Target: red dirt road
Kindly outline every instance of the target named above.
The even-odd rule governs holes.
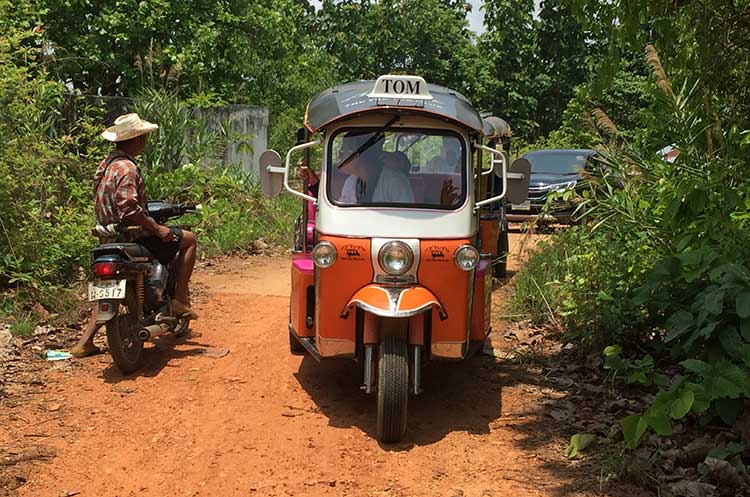
[[[430,364],[424,374],[424,394],[410,399],[408,432],[402,445],[380,446],[375,439],[375,399],[358,391],[362,380],[356,364],[347,361],[318,364],[313,359],[289,355],[286,329],[288,308],[288,261],[284,259],[230,259],[199,269],[194,279],[204,291],[193,336],[181,341],[167,341],[147,351],[145,368],[134,376],[122,377],[106,355],[52,367],[47,384],[21,409],[0,424],[10,429],[0,435],[0,444],[25,441],[53,449],[57,456],[35,463],[27,483],[17,490],[20,496],[253,496],[299,495],[322,496],[520,496],[599,495],[591,467],[567,462],[562,454],[568,438],[559,432],[560,426],[539,412],[538,401],[545,391],[521,368],[484,355],[460,364]]]

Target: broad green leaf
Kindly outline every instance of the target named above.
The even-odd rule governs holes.
[[[725,294],[724,290],[714,290],[707,294],[705,298],[705,302],[706,308],[708,312],[714,315],[719,315],[723,310],[723,302]]]
[[[742,357],[743,349],[744,345],[745,345],[736,329],[732,326],[727,326],[719,331],[718,334],[719,340],[725,352],[731,357],[736,359]]]
[[[712,369],[710,365],[706,362],[695,359],[688,359],[681,362],[680,365],[687,369],[687,370],[705,377]]]
[[[736,298],[736,311],[740,318],[744,319],[750,317],[750,290],[746,290],[739,293]]]
[[[682,335],[690,329],[694,324],[693,314],[685,310],[680,310],[671,315],[666,324],[667,335],[664,341],[669,342]]]
[[[609,295],[603,291],[601,290],[600,290],[597,295],[597,299],[601,301],[610,301],[608,302],[614,301],[614,298]]]
[[[572,436],[568,447],[566,450],[566,456],[570,459],[575,458],[578,454],[580,452],[586,449],[596,438],[594,435],[590,434],[583,433],[579,433]]]
[[[696,250],[693,250],[682,253],[678,257],[683,264],[686,265],[695,266],[699,264],[701,260],[703,252],[700,248]]]
[[[637,415],[630,415],[622,420],[621,424],[623,431],[624,440],[629,448],[636,448],[639,444],[642,437],[648,427],[648,423],[644,417]]]
[[[694,395],[694,401],[692,409],[698,413],[704,413],[710,406],[710,400],[705,393],[705,389],[702,385],[694,383],[686,383],[684,388],[690,390]]]
[[[695,400],[695,396],[694,392],[687,388],[683,388],[678,397],[674,400],[670,409],[670,416],[674,419],[681,419],[689,412],[693,405]]]
[[[716,363],[708,375],[704,375],[704,385],[707,396],[711,399],[730,398],[734,399],[747,392],[749,379],[746,372],[736,365],[727,360],[721,360]]]
[[[658,434],[662,436],[672,436],[672,423],[670,418],[667,414],[664,413],[656,415],[645,416],[647,420],[648,425]]]
[[[619,345],[610,345],[612,346],[607,346],[603,351],[603,355],[607,357],[620,354],[622,351],[622,347]]]

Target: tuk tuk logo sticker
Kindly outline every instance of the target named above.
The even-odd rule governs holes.
[[[351,260],[364,260],[365,248],[360,245],[344,245],[342,248],[342,259]]]
[[[447,247],[437,246],[432,246],[427,248],[425,256],[425,259],[432,261],[443,262],[447,262],[448,260],[449,251]]]

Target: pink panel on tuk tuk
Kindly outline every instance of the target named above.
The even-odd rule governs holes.
[[[475,272],[474,292],[473,295],[470,339],[476,341],[484,340],[491,328],[490,312],[491,308],[491,287],[492,283],[491,258],[482,258]]]
[[[300,255],[295,255],[292,262],[291,279],[290,312],[290,322],[298,336],[305,337],[309,337],[314,336],[314,330],[312,326],[308,326],[307,312],[308,306],[308,288],[314,284],[313,263],[310,254],[302,254]]]
[[[298,257],[293,260],[293,267],[299,271],[305,273],[312,274],[314,270],[314,265],[311,256],[307,256],[303,257]]]
[[[315,218],[316,212],[315,207],[312,202],[307,202],[307,219],[308,221],[306,227],[307,246],[312,247],[314,239],[315,223]]]

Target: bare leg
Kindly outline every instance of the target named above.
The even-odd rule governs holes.
[[[88,322],[80,339],[76,346],[71,349],[72,354],[77,357],[84,357],[97,354],[101,351],[94,345],[93,341],[94,337],[100,326],[97,322],[97,309],[94,307]]]
[[[183,231],[183,237],[180,244],[179,265],[179,272],[177,278],[175,293],[175,299],[184,304],[190,306],[188,284],[192,274],[196,258],[196,243],[194,234],[189,231]]]

